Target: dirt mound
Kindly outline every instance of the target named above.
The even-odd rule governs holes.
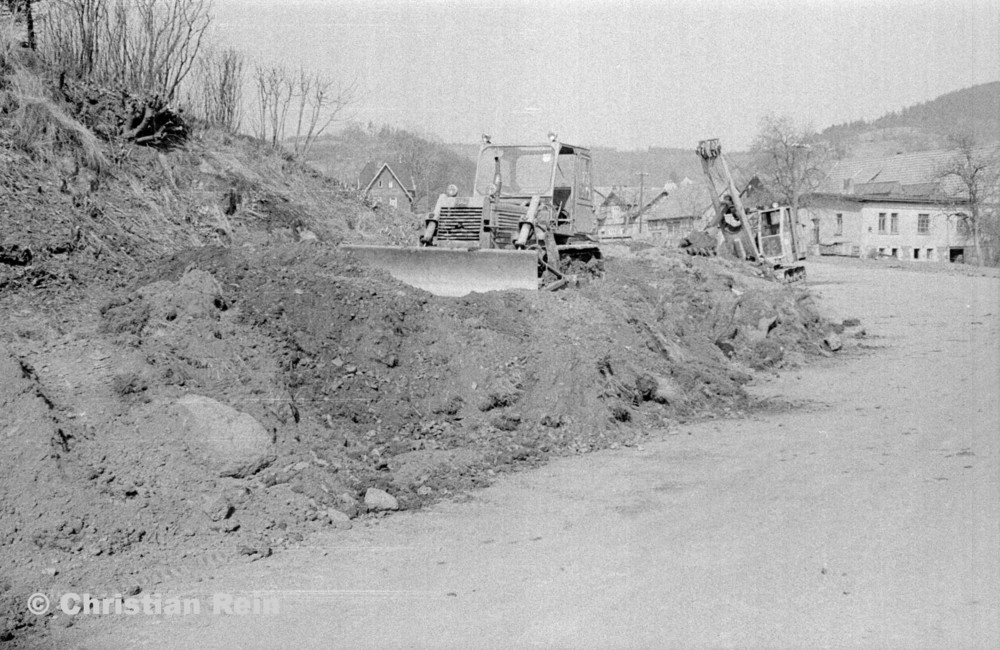
[[[232,556],[263,557],[320,527],[340,525],[372,509],[364,500],[369,489],[385,490],[403,510],[489,481],[501,470],[537,464],[548,457],[632,444],[651,428],[698,416],[740,412],[752,406],[742,387],[756,369],[799,363],[805,354],[818,353],[826,328],[802,290],[761,280],[743,265],[651,249],[625,259],[608,258],[605,277],[562,292],[474,294],[463,298],[437,298],[374,272],[333,247],[314,242],[272,246],[202,247],[180,251],[151,266],[130,288],[111,291],[102,303],[80,305],[60,337],[46,330],[48,320],[24,310],[9,330],[0,389],[0,428],[12,449],[0,475],[0,508],[5,514],[0,534],[11,585],[37,585],[44,569],[58,567],[57,575],[107,585],[108,594],[148,580],[148,567],[181,548],[193,556],[220,549]],[[5,624],[9,628],[24,624],[19,602]],[[12,604],[24,594],[13,588]]]

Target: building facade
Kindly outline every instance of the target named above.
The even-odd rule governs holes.
[[[966,206],[939,171],[953,153],[939,151],[905,154],[881,158],[840,161],[835,165],[818,191],[808,197],[808,206],[800,209],[800,220],[806,227],[812,254],[863,257],[886,257],[922,261],[965,261],[973,256],[974,245],[962,216]]]
[[[972,241],[962,220],[950,204],[934,201],[928,198],[884,197],[814,196],[804,212],[813,224],[813,251],[822,255],[844,255],[858,257],[892,257],[900,259],[926,261],[964,261],[971,255]]]
[[[365,199],[375,205],[387,206],[396,209],[408,211],[413,211],[416,192],[414,179],[405,167],[399,164],[393,165],[386,163],[368,163],[360,174],[358,185]]]

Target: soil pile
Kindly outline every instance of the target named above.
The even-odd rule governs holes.
[[[132,286],[107,290],[99,301],[78,301],[61,320],[27,307],[13,314],[4,346],[0,424],[9,451],[0,474],[3,516],[0,538],[7,564],[9,629],[28,623],[21,601],[42,582],[56,594],[59,584],[111,594],[150,583],[149,565],[218,551],[229,557],[263,557],[321,527],[350,526],[350,518],[387,508],[364,497],[375,489],[393,497],[392,508],[410,508],[490,481],[499,471],[537,464],[548,457],[633,444],[652,428],[706,415],[737,414],[751,406],[742,387],[754,370],[799,363],[806,354],[818,353],[826,328],[804,291],[762,280],[741,265],[654,249],[606,263],[605,277],[571,290],[533,294],[506,292],[442,299],[396,282],[322,242],[183,249],[148,267]]]

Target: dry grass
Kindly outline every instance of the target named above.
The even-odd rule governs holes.
[[[0,26],[0,108],[7,116],[2,125],[9,133],[9,138],[15,146],[44,161],[52,161],[56,150],[70,148],[80,163],[101,175],[108,170],[108,163],[99,140],[90,130],[66,113],[50,96],[50,88],[44,79],[29,68],[30,53],[22,49],[10,24]]]

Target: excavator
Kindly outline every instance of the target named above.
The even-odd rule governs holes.
[[[805,278],[805,266],[800,262],[806,258],[805,250],[800,241],[793,214],[789,207],[776,204],[769,208],[759,209],[748,213],[744,207],[718,138],[699,141],[696,151],[701,159],[703,170],[708,181],[716,217],[713,223],[721,232],[724,245],[738,258],[764,265],[776,279],[787,282],[795,282]],[[721,176],[727,188],[723,191],[718,191],[715,182],[715,175]]]
[[[437,295],[460,296],[478,292],[518,289],[533,290],[556,290],[572,281],[572,270],[593,269],[600,264],[601,252],[593,235],[596,229],[591,180],[590,150],[559,141],[553,132],[545,143],[529,145],[495,145],[488,136],[483,136],[471,195],[459,196],[455,184],[439,196],[433,212],[427,215],[418,245],[412,247],[345,245],[341,247],[368,264],[387,271],[398,280]]]

